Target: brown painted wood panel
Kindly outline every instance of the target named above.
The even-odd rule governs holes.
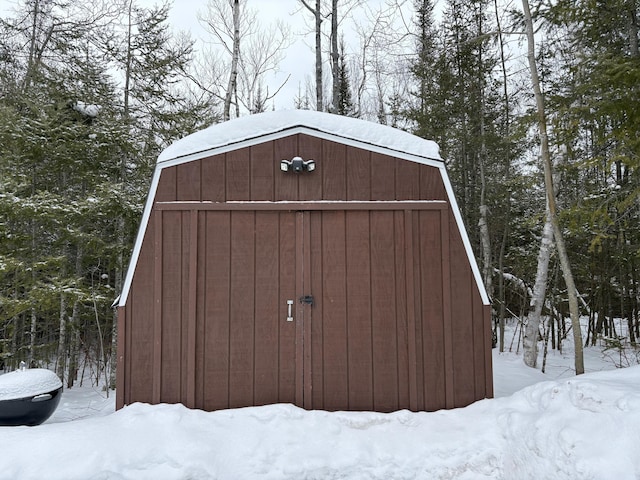
[[[154,200],[159,202],[164,201],[173,201],[177,200],[177,187],[176,183],[177,171],[177,166],[162,169],[156,193]]]
[[[304,332],[305,316],[307,308],[305,302],[306,295],[304,281],[304,251],[308,248],[305,236],[305,217],[309,215],[304,212],[296,212],[295,217],[296,231],[295,236],[296,240],[295,251],[295,290],[296,294],[292,306],[293,319],[287,319],[287,321],[292,320],[295,324],[295,404],[302,407],[304,403],[304,387],[303,382],[305,366],[304,365]]]
[[[418,376],[415,366],[418,350],[423,363],[423,342],[415,339],[416,317],[422,322],[422,306],[417,310],[413,309],[410,322],[406,301],[415,301],[415,268],[419,285],[427,284],[429,264],[412,265],[416,258],[421,259],[419,248],[413,251],[413,233],[411,229],[405,232],[405,217],[413,222],[413,215],[398,211],[349,211],[344,214],[346,270],[333,269],[330,281],[326,279],[327,257],[341,251],[342,235],[341,230],[342,220],[337,221],[328,214],[335,212],[311,212],[312,248],[312,280],[323,284],[324,291],[314,309],[313,350],[313,408],[370,409],[385,411],[417,407],[417,390],[419,385],[424,404],[424,376]],[[342,316],[339,303],[326,289],[342,290],[346,288],[347,321],[335,321]],[[332,404],[326,392],[340,390],[345,380],[348,388],[348,403],[341,405]],[[440,241],[440,208],[426,212],[432,215],[431,223],[421,222],[432,231],[435,241]],[[336,366],[330,364],[337,358],[346,365],[348,375],[334,376],[333,381],[327,381],[327,370]],[[329,338],[329,333],[337,330],[348,339],[344,346],[339,339]],[[408,248],[412,249],[407,261],[412,261],[411,269],[404,264]],[[316,385],[319,381],[323,382],[321,395]],[[414,218],[419,227],[420,216],[417,211]],[[423,300],[420,288],[417,292],[418,301]],[[440,269],[439,257],[432,261]],[[366,399],[371,399],[373,407],[366,405]],[[319,266],[315,257],[319,256],[323,259]],[[315,283],[311,291],[317,296]],[[444,381],[441,395],[444,400]],[[442,408],[443,402],[433,408]],[[346,361],[342,352],[346,348]],[[407,285],[412,287],[410,295]],[[409,348],[409,336],[412,342]],[[319,217],[323,220],[314,222]]]
[[[367,201],[372,199],[371,187],[372,179],[372,171],[371,152],[348,146],[346,148],[346,178],[347,200],[362,200]]]
[[[197,354],[196,350],[197,322],[197,305],[198,249],[198,210],[191,210],[184,213],[183,218],[188,217],[189,230],[183,232],[183,242],[188,241],[188,250],[185,256],[187,262],[187,273],[184,277],[188,294],[182,296],[187,298],[186,311],[183,318],[186,318],[186,332],[184,344],[183,359],[184,365],[183,384],[185,389],[183,395],[183,403],[190,408],[194,408],[196,403],[196,368]]]
[[[347,168],[346,145],[324,140],[323,143],[323,155],[320,172],[322,173],[323,185],[323,200],[346,200],[347,196],[347,185],[346,181],[347,175]]]
[[[302,391],[303,399],[300,405],[307,409],[313,408],[312,359],[312,331],[314,306],[316,302],[314,297],[313,303],[301,303],[303,317],[298,321],[302,322],[302,338],[298,337],[302,342]],[[302,258],[296,261],[296,276],[297,288],[301,290],[303,295],[314,293],[311,289],[311,256],[307,253],[311,251],[311,229],[310,214],[307,212],[296,212],[297,223],[302,223],[301,233],[302,239],[298,234],[297,243],[302,245]],[[300,255],[300,248],[297,248],[296,255]]]
[[[439,408],[446,404],[446,387],[444,333],[443,289],[442,284],[443,279],[441,253],[442,252],[440,211],[426,211],[417,213],[419,228],[420,267],[421,273],[420,283],[421,287],[420,291],[422,318],[422,333],[421,331],[423,378],[422,376],[424,407],[427,411]]]
[[[394,200],[396,197],[396,163],[392,157],[373,152],[371,155],[371,199],[380,200]]]
[[[372,410],[374,405],[373,376],[373,366],[372,323],[371,325],[372,310],[370,222],[368,211],[347,212],[346,225],[346,277],[345,286],[347,291],[346,302],[348,323],[347,327],[348,349],[348,377],[349,395],[348,408],[355,410]]]
[[[411,369],[409,365],[409,342],[410,338],[407,307],[408,303],[406,276],[407,250],[412,247],[406,244],[405,221],[405,211],[394,211],[394,259],[396,296],[395,300],[396,308],[397,350],[397,358],[398,408],[411,408],[409,378]]]
[[[178,200],[187,201],[199,201],[201,198],[200,184],[202,176],[201,173],[201,161],[199,160],[178,165],[176,175],[176,188],[177,192],[176,196]]]
[[[193,372],[195,384],[194,399],[195,408],[204,409],[204,391],[206,380],[204,375],[205,371],[205,364],[207,352],[205,340],[207,333],[206,297],[208,293],[206,289],[207,277],[207,233],[206,229],[207,221],[207,211],[196,211],[197,217],[197,257],[196,262],[197,266],[196,285],[196,309],[195,320],[196,324],[195,339],[195,371]]]
[[[153,403],[160,403],[161,393],[162,363],[162,293],[163,289],[162,274],[162,266],[163,248],[162,241],[163,237],[162,233],[163,229],[163,212],[157,209],[152,216],[153,220],[154,242],[153,289],[153,374],[152,382],[153,386]]]
[[[226,170],[225,168],[226,191],[226,201],[237,201],[250,199],[250,151],[248,147],[243,149],[233,150],[226,153],[225,158]]]
[[[203,405],[206,410],[224,409],[229,407],[229,349],[230,327],[230,282],[231,274],[230,270],[231,246],[231,212],[214,211],[206,213],[206,223],[205,227],[206,235],[205,286],[206,296],[204,300],[205,306],[205,349],[207,353],[204,360],[204,366]]]
[[[278,391],[278,398],[281,403],[294,403],[296,394],[295,376],[296,372],[296,356],[295,343],[296,327],[295,322],[287,322],[287,300],[293,300],[295,307],[296,297],[296,256],[296,223],[295,214],[282,212],[279,215],[279,264],[278,268],[279,278],[279,292],[278,303],[279,307],[278,320],[279,348]]]
[[[190,267],[190,263],[192,249],[197,247],[194,242],[192,245],[190,236],[191,228],[191,211],[183,211],[181,221],[182,225],[181,254],[181,280],[180,291],[181,307],[180,320],[181,328],[179,345],[180,351],[179,361],[180,369],[180,382],[179,401],[189,407],[188,388],[188,382],[187,377],[193,372],[193,368],[189,372],[189,360],[191,356],[189,353],[189,340],[190,304],[191,294],[189,277],[191,273]]]
[[[230,295],[229,368],[229,408],[246,406],[248,402],[253,402],[254,394],[254,355],[255,275],[255,214],[251,212],[234,212],[231,217]]]
[[[322,264],[323,296],[321,300],[323,305],[323,334],[322,338],[323,352],[322,377],[323,385],[323,402],[321,408],[328,410],[335,410],[349,408],[348,363],[346,293],[346,280],[345,213],[340,211],[322,212]]]
[[[435,169],[435,167],[427,167],[416,163],[398,159],[395,159],[396,166],[395,187],[396,196],[395,197],[396,200],[415,200],[420,199],[420,168],[430,168]]]
[[[162,269],[162,295],[161,306],[162,316],[161,329],[162,333],[161,344],[161,355],[160,398],[162,402],[172,403],[181,402],[181,359],[181,341],[183,324],[182,319],[183,254],[182,247],[183,243],[182,234],[183,225],[182,220],[183,212],[162,212],[162,243],[163,249],[161,261]]]
[[[130,295],[137,301],[128,303],[126,317],[128,324],[127,332],[126,355],[127,372],[128,376],[126,382],[127,393],[124,397],[124,403],[141,402],[153,402],[153,336],[148,333],[153,331],[153,267],[154,263],[153,234],[153,225],[150,226],[145,235],[143,247],[140,251],[140,263],[136,269],[136,275],[133,280]]]
[[[469,290],[472,280],[470,267],[467,261],[461,237],[455,226],[455,219],[450,214],[450,238],[451,276],[450,289],[456,297],[451,307],[451,324],[453,344],[452,350],[454,378],[454,402],[456,407],[466,406],[475,400],[473,387],[475,383],[473,365],[474,358],[473,351],[473,309],[471,292]]]
[[[427,167],[421,166],[420,171],[420,198],[424,200],[447,200],[447,195],[441,175],[438,169],[434,167]]]
[[[279,285],[277,272],[280,264],[279,252],[280,232],[279,212],[256,212],[255,225],[255,282],[253,286],[246,286],[255,290],[255,310],[254,314],[255,328],[255,405],[278,403],[279,333],[279,324],[282,319],[279,315]]]
[[[374,407],[376,411],[390,412],[398,409],[398,363],[396,309],[397,288],[395,274],[395,259],[394,212],[374,212],[370,212],[371,220],[371,321],[371,328],[373,340],[373,375]]]
[[[298,144],[296,136],[292,136],[274,140],[274,156],[273,160],[277,167],[277,174],[275,174],[275,201],[286,200],[298,200],[298,186],[299,176],[304,174],[298,174],[291,172],[282,172],[280,169],[280,160],[290,160],[294,157],[299,155],[297,145]]]
[[[417,212],[411,212],[411,232],[413,236],[411,240],[414,267],[412,271],[413,279],[414,300],[413,307],[413,316],[415,320],[415,333],[414,338],[416,357],[416,400],[417,410],[425,410],[426,407],[425,400],[425,367],[426,369],[423,350],[423,343],[424,329],[428,327],[428,321],[425,320],[423,309],[423,276],[422,271],[424,258],[427,253],[422,248],[420,213],[422,212]],[[433,388],[430,384],[428,388]]]
[[[446,399],[445,408],[453,408],[455,404],[453,381],[454,382],[453,350],[452,311],[453,292],[447,286],[451,285],[451,247],[450,249],[451,238],[449,229],[450,225],[449,218],[450,212],[448,208],[447,211],[441,211],[440,218],[442,281],[442,304],[443,312],[441,320],[444,326],[444,368]],[[460,294],[464,294],[464,292],[455,292],[456,296]]]
[[[221,202],[226,201],[226,164],[224,154],[214,156],[205,158],[201,160],[202,165],[201,170],[202,179],[201,181],[202,201]]]
[[[260,144],[250,147],[250,200],[257,201],[255,200],[271,201],[275,200],[274,183],[275,166],[273,141]]]
[[[405,209],[404,214],[404,230],[405,266],[404,271],[405,275],[406,293],[407,329],[408,382],[409,396],[408,408],[413,411],[417,411],[420,407],[418,401],[418,390],[422,391],[418,366],[421,356],[417,350],[418,346],[417,339],[420,335],[418,327],[421,323],[417,310],[419,290],[416,290],[416,281],[420,277],[415,275],[415,269],[416,261],[420,259],[419,252],[416,252],[414,246],[414,212]]]
[[[324,315],[323,301],[325,297],[324,292],[323,269],[323,218],[320,213],[309,215],[310,233],[310,286],[309,291],[317,300],[313,308],[313,320],[311,326],[311,369],[312,395],[311,408],[323,408],[324,400],[323,367],[324,359],[323,341],[324,333],[323,319]]]
[[[153,292],[154,266],[154,247],[153,234],[154,230],[153,219],[150,219],[150,225],[146,232],[139,258],[140,263],[136,267],[136,272],[131,287],[130,294],[132,301],[128,302],[126,309],[126,317],[128,321],[126,327],[126,349],[124,361],[127,366],[125,371],[127,376],[125,383],[126,393],[123,399],[126,404],[136,401],[153,402],[153,378],[154,374],[153,353],[153,336],[148,333],[153,332],[154,318]]]

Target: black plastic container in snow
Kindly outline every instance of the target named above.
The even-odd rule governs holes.
[[[60,401],[62,390],[62,384],[58,377],[52,371],[44,369],[21,369],[0,376],[0,426],[17,426],[21,425],[32,426],[39,425],[48,419],[55,411]]]

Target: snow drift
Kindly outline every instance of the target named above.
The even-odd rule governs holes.
[[[110,415],[31,428],[25,427],[0,428],[2,455],[0,459],[0,479],[235,479],[543,479],[634,479],[640,477],[640,458],[634,452],[640,442],[640,366],[535,384],[508,397],[481,401],[462,409],[424,413],[398,412],[390,413],[306,411],[290,405],[277,405],[212,412],[190,410],[182,406],[134,404]]]

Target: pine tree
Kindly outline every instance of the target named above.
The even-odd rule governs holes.
[[[562,198],[567,207],[563,219],[570,232],[567,241],[578,262],[578,289],[592,298],[589,333],[592,344],[600,334],[613,334],[609,326],[613,316],[627,319],[630,340],[636,340],[640,331],[640,319],[637,314],[640,299],[637,294],[639,279],[636,245],[640,242],[640,218],[636,205],[640,190],[640,143],[639,139],[640,125],[640,78],[639,25],[640,5],[634,0],[616,0],[609,2],[563,1],[554,5],[546,14],[547,25],[556,35],[557,40],[553,45],[565,67],[549,80],[549,105],[555,142],[565,152],[566,160]]]
[[[51,37],[39,37],[40,29],[20,28],[20,23],[10,18],[0,26],[0,52],[11,52],[0,57],[0,76],[14,80],[0,84],[0,232],[3,236],[0,242],[0,356],[10,368],[25,359],[36,365],[55,366],[69,387],[74,384],[82,344],[86,362],[92,362],[95,382],[99,376],[109,385],[113,371],[114,315],[111,306],[119,290],[119,283],[138,225],[155,158],[163,146],[211,121],[205,102],[195,102],[175,88],[189,61],[189,45],[173,43],[167,32],[167,10],[137,10],[132,1],[124,13],[131,21],[124,35],[114,17],[102,12],[97,20],[65,15],[65,28],[58,38],[55,28],[49,30]],[[29,11],[37,25],[60,26],[58,4],[46,2],[52,8]],[[113,71],[121,66],[125,85],[114,80]]]
[[[414,133],[425,138],[430,138],[440,143],[443,139],[442,123],[443,113],[438,110],[443,101],[438,103],[439,93],[444,87],[444,78],[447,72],[439,68],[442,56],[442,47],[438,42],[433,11],[434,7],[432,0],[415,0],[417,37],[416,44],[416,57],[411,66],[411,71],[418,85],[417,89],[414,93],[415,100],[413,106],[407,111],[407,115],[415,124]]]
[[[337,80],[338,78],[337,103],[335,109],[337,114],[345,116],[358,116],[357,112],[355,112],[354,106],[352,101],[351,90],[348,66],[346,60],[344,49],[344,39],[342,39],[340,45],[340,53],[338,65],[338,71]]]

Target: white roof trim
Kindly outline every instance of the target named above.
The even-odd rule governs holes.
[[[465,228],[461,213],[457,204],[451,183],[445,167],[441,165],[440,170],[441,174],[449,200],[462,240],[472,271],[474,278],[479,290],[482,301],[484,305],[489,305],[490,301],[475,258],[467,232]]]
[[[118,302],[117,306],[121,307],[125,306],[133,279],[134,272],[138,261],[142,245],[148,224],[156,193],[162,169],[157,166],[154,172],[148,196],[145,205],[141,221],[136,238],[132,254],[124,281],[122,291],[118,298]]]
[[[245,117],[213,126],[178,141],[164,151],[158,158],[131,258],[117,306],[122,307],[126,304],[158,186],[162,170],[169,167],[300,133],[352,146],[358,148],[435,167],[439,169],[475,280],[479,290],[483,304],[488,305],[489,301],[453,191],[445,166],[439,155],[437,144],[393,128],[361,120],[318,112],[302,111],[296,112],[305,112],[301,115],[294,113],[291,116],[294,122],[300,122],[301,118],[315,120],[310,127],[297,124],[282,125],[283,112],[271,112]],[[243,128],[235,129],[235,125],[242,127],[241,121],[253,117],[265,117],[257,125],[256,131],[248,136]],[[383,136],[377,140],[384,144],[385,139],[400,137],[400,141],[391,141],[391,146],[373,143],[372,135]],[[218,143],[205,143],[219,130],[223,130],[223,139],[219,139]],[[349,136],[338,132],[338,127],[349,126]],[[329,127],[330,131],[320,129],[330,120],[338,125]],[[362,130],[363,126],[370,131],[364,135],[357,135],[357,126]],[[263,125],[271,125],[268,129]],[[280,119],[280,124],[274,121]]]

